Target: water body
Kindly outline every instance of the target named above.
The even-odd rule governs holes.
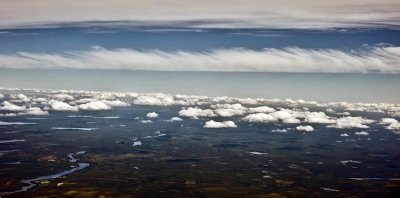
[[[38,185],[37,182],[43,181],[46,180],[53,180],[57,178],[71,174],[75,172],[83,169],[89,166],[91,164],[87,163],[77,163],[78,166],[71,169],[67,170],[57,173],[51,175],[41,176],[38,177],[33,179],[24,179],[20,181],[21,183],[26,184],[25,186],[21,187],[21,189],[13,191],[5,192],[0,192],[0,195],[9,195],[13,194],[27,191],[34,187]],[[75,162],[78,160],[77,159],[73,157],[73,154],[69,154],[68,157],[70,158],[70,162]]]
[[[324,102],[340,101],[355,102],[371,102],[400,103],[400,75],[392,74],[334,74],[318,73],[314,74],[298,73],[263,73],[221,72],[171,72],[147,71],[79,70],[65,70],[61,69],[47,70],[22,69],[18,70],[8,69],[0,69],[0,86],[7,87],[51,89],[63,89],[109,91],[134,92],[158,92],[174,94],[202,95],[211,96],[258,97],[269,98],[314,100]]]

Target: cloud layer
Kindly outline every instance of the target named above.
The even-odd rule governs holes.
[[[248,27],[283,28],[318,28],[388,26],[399,25],[400,12],[398,12],[400,5],[399,1],[393,0],[354,0],[350,1],[344,0],[331,1],[327,0],[312,1],[306,0],[264,0],[232,1],[224,0],[214,1],[210,0],[196,1],[165,0],[161,2],[156,0],[144,1],[129,1],[119,0],[107,1],[83,0],[73,3],[57,0],[13,1],[1,0],[0,5],[0,27],[9,27],[63,24],[68,23],[77,23],[91,21],[106,22],[113,25],[128,22],[135,24],[149,25],[167,25],[193,27],[229,28]]]
[[[295,100],[287,99],[283,100],[277,99],[249,98],[195,96],[162,94],[163,93],[147,93],[107,92],[60,90],[56,91],[31,89],[10,89],[0,88],[3,97],[0,101],[0,122],[11,117],[42,116],[53,115],[60,111],[71,111],[69,117],[85,117],[99,119],[118,119],[122,117],[116,116],[97,117],[89,115],[73,115],[79,111],[103,111],[121,108],[132,105],[136,108],[140,105],[151,106],[174,106],[175,114],[165,117],[164,113],[149,112],[138,117],[132,116],[130,120],[146,124],[158,122],[182,122],[182,126],[190,119],[196,119],[204,123],[203,128],[235,128],[241,126],[274,126],[273,132],[306,131],[319,131],[325,127],[343,130],[342,136],[346,138],[353,131],[355,135],[365,135],[377,130],[388,130],[400,135],[400,123],[397,119],[400,115],[400,104],[370,103],[357,103],[337,102],[321,103],[313,101]],[[2,122],[2,124],[14,125],[19,123]],[[167,103],[160,103],[154,101],[170,101]],[[354,131],[362,128],[364,132]]]
[[[343,73],[366,73],[370,72],[391,73],[400,73],[400,47],[378,47],[362,49],[349,52],[330,49],[313,49],[291,48],[278,49],[274,48],[267,48],[260,51],[245,49],[224,49],[205,52],[178,51],[174,52],[168,52],[156,50],[144,51],[140,51],[132,49],[120,49],[110,50],[99,47],[95,47],[91,50],[85,51],[76,51],[52,54],[46,53],[34,53],[20,52],[12,54],[0,54],[0,68],[63,68],[86,69],[117,69],[140,70],[183,71],[234,71],[257,72],[320,72]],[[156,103],[165,101],[149,101]]]
[[[232,121],[227,121],[219,122],[212,120],[208,121],[207,121],[203,127],[206,128],[237,128],[237,125]]]

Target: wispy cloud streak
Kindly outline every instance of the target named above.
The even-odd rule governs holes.
[[[350,52],[331,49],[317,49],[285,48],[281,49],[273,48],[267,48],[260,51],[240,48],[214,50],[206,52],[179,51],[171,52],[156,50],[139,51],[134,49],[118,49],[110,50],[98,47],[85,51],[73,51],[61,53],[35,53],[21,52],[10,54],[0,54],[0,68],[63,68],[86,69],[116,69],[139,70],[184,71],[222,71],[265,72],[318,72],[341,73],[369,73],[373,72],[384,73],[400,73],[400,47],[393,47],[387,46],[362,49]]]

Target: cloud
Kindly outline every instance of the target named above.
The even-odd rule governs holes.
[[[134,141],[132,145],[133,146],[141,146],[142,144],[142,142],[140,141]]]
[[[57,130],[73,130],[88,131],[96,130],[99,128],[78,128],[62,127],[52,127],[52,129]]]
[[[211,106],[213,108],[217,108],[213,111],[219,116],[226,117],[231,117],[237,115],[242,115],[246,113],[247,108],[243,106],[240,104],[219,104]]]
[[[86,51],[73,51],[62,53],[41,53],[19,52],[11,54],[0,54],[0,68],[63,68],[86,69],[117,69],[140,70],[185,71],[216,71],[271,72],[317,72],[340,73],[366,73],[370,72],[391,73],[400,73],[400,47],[378,47],[358,50],[349,52],[331,49],[306,49],[291,47],[282,49],[272,48],[268,48],[261,50],[239,49],[235,48],[231,49],[222,49],[204,52],[178,51],[174,52],[170,52],[155,50],[139,51],[134,49],[118,49],[110,50],[102,48],[97,48]],[[173,98],[158,97],[139,96],[134,104],[171,104]]]
[[[149,112],[151,113],[147,113],[146,116],[148,118],[157,118],[159,115],[155,112]]]
[[[275,109],[270,107],[264,106],[259,106],[261,107],[257,107],[249,108],[248,111],[250,113],[271,113],[276,111]]]
[[[356,117],[346,116],[348,117],[344,117],[337,119],[335,124],[333,125],[329,125],[329,127],[337,128],[341,129],[352,128],[368,128],[370,127],[365,124],[369,124],[375,121],[373,120],[360,117]]]
[[[129,106],[131,105],[127,103],[119,100],[115,100],[109,101],[111,100],[102,100],[100,101],[112,107],[122,107]]]
[[[153,123],[153,121],[151,120],[141,120],[138,122],[145,124]]]
[[[281,121],[284,123],[298,123],[302,122],[300,120],[296,118],[298,112],[296,112],[289,110],[285,109],[281,109],[281,110],[273,112],[268,114],[264,113],[260,113],[250,114],[241,119],[249,122],[259,122],[264,123]]]
[[[275,112],[276,110],[270,107],[264,106],[248,108],[239,103],[236,103],[232,104],[217,104],[211,105],[211,108],[213,108],[216,115],[224,117],[230,117],[239,115],[243,115],[249,113],[268,113]],[[252,104],[257,104],[256,102],[252,102]],[[226,97],[225,101],[225,102],[230,100],[226,100],[227,99]],[[222,101],[219,102],[224,102],[223,98]],[[244,102],[248,102],[248,99],[247,101]]]
[[[25,111],[26,109],[26,107],[25,106],[21,106],[15,105],[7,101],[3,101],[5,102],[0,103],[4,106],[0,107],[0,110],[13,111]]]
[[[323,112],[309,112],[311,113],[307,113],[306,116],[305,121],[306,121],[310,123],[317,123],[326,124],[335,123],[336,121],[328,116]]]
[[[168,120],[170,122],[178,122],[183,121],[183,119],[178,117],[173,117]]]
[[[300,120],[299,120],[293,115],[291,111],[283,109],[272,113],[269,114],[271,115],[277,119],[280,120],[282,120],[283,123],[300,123]]]
[[[14,143],[17,142],[24,142],[27,140],[23,139],[13,139],[9,140],[0,140],[0,144]]]
[[[206,128],[237,128],[237,125],[232,121],[228,121],[218,122],[211,120],[209,121],[207,121],[203,127]]]
[[[395,120],[397,119],[391,118],[382,118],[380,122],[378,123],[383,124],[388,124],[397,123],[400,121]]]
[[[293,123],[291,124],[296,123],[301,123],[301,121],[299,119],[295,118],[289,118],[284,120],[281,122],[286,123]]]
[[[399,26],[398,19],[400,15],[398,11],[400,4],[397,0],[354,0],[350,1],[342,0],[331,1],[327,0],[312,1],[304,0],[257,0],[237,1],[223,0],[215,1],[211,0],[195,1],[167,0],[160,2],[155,0],[143,1],[128,1],[120,0],[106,1],[84,0],[74,3],[50,0],[20,1],[5,1],[0,1],[0,27],[41,26],[73,25],[80,26],[93,26],[101,24],[108,26],[120,25],[151,26],[189,27],[234,28],[311,28],[355,27]]]
[[[378,123],[381,124],[388,125],[384,128],[391,130],[400,130],[400,122],[397,120],[393,118],[382,118],[380,122]]]
[[[61,101],[55,100],[51,100],[47,103],[49,104],[51,109],[57,111],[77,111],[79,110],[77,106],[72,106],[67,103]]]
[[[263,113],[258,113],[254,114],[250,114],[241,119],[249,122],[258,122],[265,123],[272,122],[276,122],[279,120],[273,116],[269,114]]]
[[[33,98],[32,101],[37,103],[46,104],[47,104],[47,99],[43,98]]]
[[[261,152],[253,151],[251,152],[249,152],[249,154],[256,155],[267,155],[268,153]]]
[[[4,98],[5,96],[2,94],[0,94],[0,99]]]
[[[19,102],[29,102],[30,100],[30,98],[23,94],[12,94],[10,97],[15,100]]]
[[[260,122],[264,123],[281,121],[284,123],[301,123],[301,121],[297,118],[303,118],[304,116],[304,112],[294,110],[286,109],[281,109],[278,111],[274,111],[268,114],[264,113],[260,113],[250,114],[241,119],[250,122]],[[269,110],[272,111],[273,109]]]
[[[25,110],[27,111],[18,113],[18,115],[30,115],[41,116],[50,114],[47,112],[49,111],[45,111],[38,107],[31,107],[27,109]]]
[[[293,123],[306,125],[309,123],[314,123],[325,124],[329,127],[342,129],[351,128],[367,128],[375,121],[368,118],[360,117],[337,117],[342,115],[338,113],[330,113],[329,116],[324,113],[329,109],[339,112],[348,108],[353,108],[363,112],[379,112],[382,117],[379,123],[386,129],[399,134],[400,124],[395,118],[389,118],[400,113],[400,104],[372,103],[359,103],[335,102],[323,103],[312,101],[282,99],[244,98],[238,98],[225,96],[221,97],[194,96],[184,95],[175,95],[156,93],[123,93],[87,91],[61,90],[46,90],[16,89],[0,88],[0,91],[4,90],[13,99],[18,102],[18,106],[8,101],[3,101],[0,106],[1,117],[9,116],[30,115],[46,115],[53,112],[47,110],[64,111],[78,111],[79,109],[96,110],[105,110],[112,109],[113,106],[128,106],[141,98],[142,103],[135,105],[145,105],[166,106],[162,101],[168,101],[167,105],[177,105],[173,109],[182,108],[177,113],[180,117],[176,117],[164,121],[170,122],[177,121],[181,121],[181,117],[186,117],[197,119],[200,117],[229,117],[239,115],[243,118],[236,118],[232,121],[241,120],[253,123],[255,122],[266,123],[280,123],[282,129],[291,130],[291,128],[283,127],[288,123]],[[61,99],[71,98],[63,96],[68,95],[75,99],[68,101],[69,102],[52,99],[52,95],[65,94],[57,98]],[[147,123],[151,122],[148,120],[139,121],[142,118],[135,118],[140,122]],[[96,117],[99,118],[118,118],[114,116]],[[313,109],[319,109],[319,112],[309,112]],[[14,110],[14,112],[7,112],[10,110]]]
[[[27,115],[48,115],[48,113],[47,111],[43,111],[41,108],[37,107],[32,107],[26,108],[25,106],[21,106],[15,105],[7,101],[3,101],[1,104],[0,110],[7,111],[20,112],[18,113],[12,113],[0,114],[0,116],[8,116]],[[26,100],[24,101],[28,102],[31,100]]]
[[[287,129],[274,129],[270,132],[279,133],[284,133],[288,131]]]
[[[328,113],[335,114],[336,112],[336,111],[330,108],[324,110]]]
[[[91,102],[79,105],[79,108],[83,110],[95,110],[93,111],[102,110],[109,110],[113,108],[109,105],[101,101],[93,101]]]
[[[17,113],[7,113],[3,114],[0,114],[0,117],[12,117],[17,116]]]
[[[161,106],[182,105],[184,106],[189,105],[196,105],[199,98],[199,97],[195,96],[177,95],[173,96],[173,95],[164,94],[160,93],[153,93],[151,94],[143,94],[134,96],[135,98],[133,102],[134,104],[139,105],[144,105]]]
[[[370,134],[369,133],[364,131],[359,131],[361,132],[356,132],[353,134],[358,135],[362,135],[366,136]]]
[[[34,125],[38,123],[21,122],[8,122],[0,121],[0,125]]]
[[[64,101],[67,100],[74,100],[74,97],[67,94],[54,94],[56,95],[52,95],[51,98],[58,100]]]
[[[314,128],[312,126],[308,125],[304,126],[298,126],[297,125],[296,130],[300,131],[304,131],[309,132],[314,131]]]
[[[151,96],[143,95],[136,98],[133,103],[136,104],[141,105],[145,105],[162,106],[166,106],[175,104],[174,101],[173,97],[169,96],[161,95],[156,94],[158,95]]]
[[[194,119],[198,119],[198,117],[214,117],[217,115],[210,109],[206,109],[204,110],[197,107],[190,107],[188,108],[184,108],[178,112],[179,115],[183,117],[190,117]]]
[[[400,130],[400,122],[396,122],[398,123],[391,123],[388,127],[387,125],[386,129],[393,130]]]

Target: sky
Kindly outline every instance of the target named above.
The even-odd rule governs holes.
[[[400,2],[396,0],[338,0],[334,1],[322,0],[249,0],[245,1],[231,0],[180,1],[176,0],[123,1],[121,0],[105,1],[84,0],[73,2],[69,1],[49,0],[14,1],[0,0],[0,69],[4,74],[13,70],[27,70],[26,73],[10,73],[28,76],[32,74],[32,70],[44,71],[50,69],[58,71],[73,70],[157,71],[220,72],[253,72],[355,74],[377,74],[400,75]],[[274,82],[278,88],[280,82]],[[14,86],[23,86],[20,82]],[[2,81],[9,86],[13,84]]]

